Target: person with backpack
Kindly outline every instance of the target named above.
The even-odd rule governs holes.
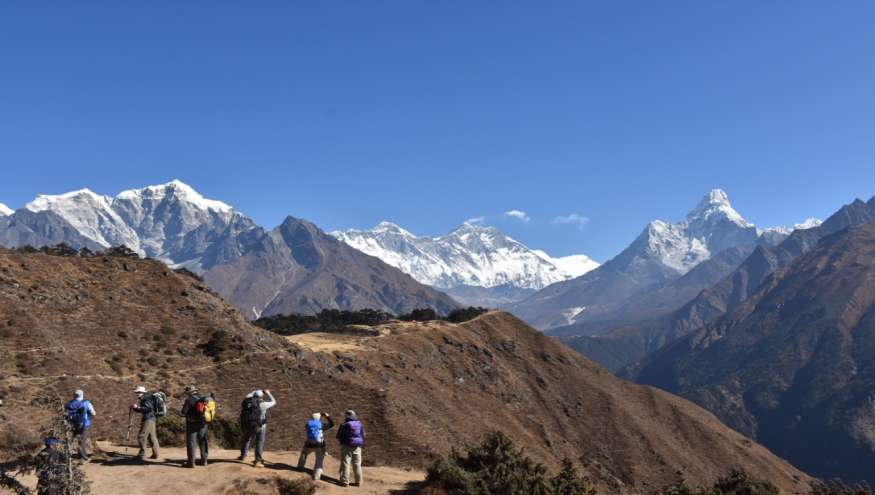
[[[345,421],[339,428],[336,436],[340,443],[341,449],[340,485],[345,487],[349,485],[349,479],[350,463],[352,465],[355,482],[351,485],[360,487],[363,481],[362,466],[362,451],[365,441],[365,436],[363,427],[361,422],[358,418],[356,412],[348,409],[345,413]]]
[[[186,420],[186,438],[187,460],[185,467],[190,468],[195,468],[195,449],[198,448],[200,453],[201,465],[208,466],[208,450],[207,425],[214,419],[216,407],[214,399],[210,396],[199,397],[197,388],[193,385],[189,385],[184,389],[187,397],[182,406],[181,414]]]
[[[325,413],[315,412],[305,426],[306,436],[306,440],[300,454],[297,467],[300,471],[304,470],[307,459],[311,453],[315,454],[315,464],[313,474],[314,481],[320,481],[323,468],[323,464],[326,451],[326,446],[324,437],[324,433],[334,427],[334,423],[329,414]],[[323,415],[327,423],[323,423],[322,419]]]
[[[151,441],[152,451],[151,459],[159,459],[159,444],[157,436],[156,423],[158,417],[163,417],[166,413],[166,395],[162,392],[148,393],[145,387],[141,385],[137,387],[134,391],[138,398],[138,403],[130,406],[131,410],[141,414],[141,422],[138,436],[139,446],[138,460],[143,461],[145,456],[147,441]]]
[[[90,401],[85,400],[84,395],[84,391],[77,389],[74,393],[74,398],[65,405],[65,418],[72,431],[74,440],[78,439],[79,449],[79,454],[82,459],[87,461],[89,457],[87,449],[87,445],[89,438],[89,430],[92,422],[92,418],[96,416],[94,408]]]
[[[267,417],[268,410],[275,406],[277,402],[268,389],[253,391],[245,397],[241,405],[240,425],[243,432],[243,442],[241,448],[241,453],[237,460],[244,461],[247,455],[252,439],[255,438],[255,459],[252,466],[256,467],[260,464],[264,466],[263,452],[266,441]]]

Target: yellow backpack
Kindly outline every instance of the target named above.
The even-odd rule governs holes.
[[[210,423],[216,418],[216,401],[210,396],[209,396],[199,398],[195,405],[195,412],[202,417],[205,423]]]
[[[211,398],[207,398],[205,406],[204,415],[204,419],[206,423],[211,423],[215,419],[216,415],[216,402]]]

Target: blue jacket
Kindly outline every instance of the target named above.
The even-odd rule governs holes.
[[[90,427],[94,413],[94,408],[88,400],[82,400],[74,399],[67,403],[65,407],[68,418],[75,413],[81,414],[83,428],[87,428]]]

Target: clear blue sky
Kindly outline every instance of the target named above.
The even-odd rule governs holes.
[[[851,198],[875,195],[875,3],[868,1],[474,2],[400,1],[358,2],[177,2],[1,2],[0,20],[0,201],[18,208],[38,193],[58,193],[84,186],[105,194],[179,178],[208,196],[230,203],[268,227],[290,214],[309,219],[326,229],[369,226],[388,218],[419,234],[441,234],[468,218],[482,216],[527,244],[561,255],[582,251],[603,262],[627,244],[651,218],[679,219],[712,187],[726,188],[737,210],[758,225],[792,224],[810,215],[824,217]],[[587,225],[551,224],[551,218],[574,213],[591,219]],[[501,216],[511,208],[528,212],[528,223]]]

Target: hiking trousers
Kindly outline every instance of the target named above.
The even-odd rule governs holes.
[[[151,418],[149,419],[143,419],[141,423],[138,438],[140,449],[138,455],[141,458],[145,456],[147,444],[147,440],[151,440],[151,443],[153,456],[157,458],[159,455],[159,445],[156,430],[156,418]]]
[[[361,485],[363,480],[362,467],[362,447],[357,447],[341,445],[341,454],[340,483],[343,485],[349,483],[349,478],[350,464],[354,473],[355,484]]]
[[[200,456],[201,461],[206,462],[208,458],[207,426],[205,424],[186,422],[186,441],[187,457],[188,461],[191,465],[195,465],[195,453],[196,447],[199,448]]]
[[[313,479],[316,481],[320,481],[323,470],[323,465],[326,452],[326,448],[324,444],[320,446],[305,444],[302,449],[299,458],[297,467],[300,471],[304,470],[308,458],[310,454],[315,454],[315,464],[313,474]]]
[[[250,446],[252,440],[255,439],[255,460],[263,460],[263,455],[266,438],[266,431],[267,425],[265,424],[258,427],[245,427],[243,433],[243,443],[241,449],[241,457],[245,458],[247,456]]]
[[[87,446],[90,437],[89,433],[90,427],[85,427],[78,431],[73,431],[73,440],[78,442],[79,454],[82,459],[88,459],[89,455],[88,453]]]

